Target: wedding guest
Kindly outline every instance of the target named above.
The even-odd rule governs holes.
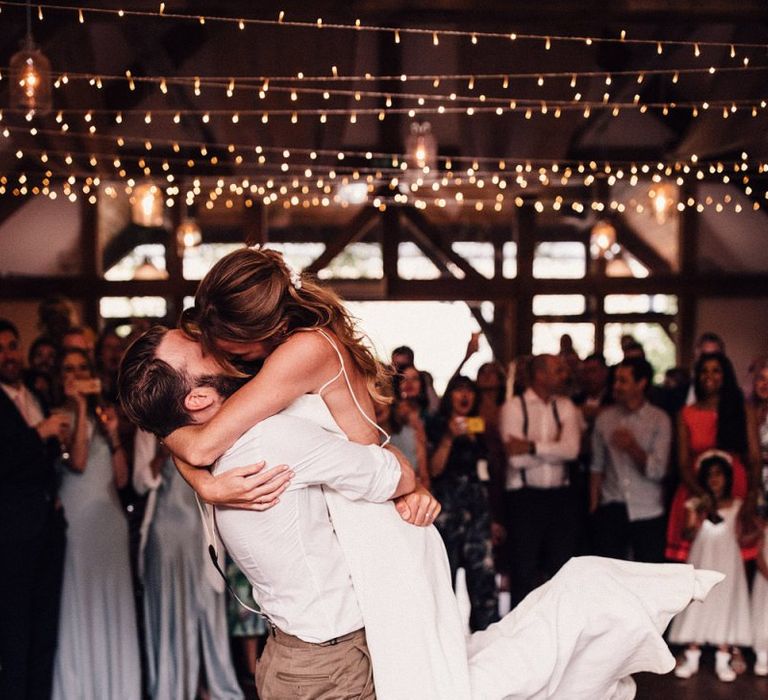
[[[156,700],[194,700],[200,692],[199,681],[204,668],[205,692],[218,700],[240,700],[243,696],[238,684],[230,653],[227,624],[224,582],[209,560],[205,546],[203,527],[193,491],[177,471],[169,454],[152,434],[138,430],[134,445],[134,487],[139,494],[150,492],[143,528],[146,532],[145,545],[140,552],[144,585],[144,612],[147,652],[147,686],[150,697]]]
[[[715,448],[729,453],[733,459],[733,497],[746,506],[745,521],[752,518],[756,501],[759,466],[759,452],[757,432],[751,410],[747,410],[742,392],[738,385],[732,365],[726,356],[720,353],[708,353],[700,356],[694,368],[696,403],[683,407],[678,420],[678,464],[681,480],[671,507],[667,531],[666,558],[676,561],[686,561],[691,542],[683,537],[686,519],[685,504],[691,496],[701,496],[705,492],[696,477],[697,458],[704,451]],[[745,547],[744,558],[755,559],[756,547]]]
[[[127,484],[129,476],[128,458],[119,437],[116,409],[99,401],[99,389],[88,354],[82,349],[69,349],[61,357],[61,374],[70,409],[75,415],[74,431],[62,482],[61,495],[68,521],[68,544],[65,562],[58,647],[54,675],[54,700],[70,700],[74,698],[97,698],[105,700],[138,700],[141,696],[141,674],[135,605],[129,558],[128,525],[116,491]]]
[[[508,459],[506,475],[507,520],[512,606],[516,605],[544,579],[549,578],[574,554],[578,539],[578,506],[569,482],[569,462],[578,456],[581,437],[581,425],[579,413],[571,400],[562,394],[567,373],[562,357],[544,354],[533,357],[528,365],[528,388],[521,394],[513,397],[503,405],[500,420],[500,433],[505,445]]]
[[[442,511],[435,523],[445,542],[453,580],[459,567],[464,567],[466,574],[466,582],[471,604],[470,627],[473,631],[484,629],[498,618],[498,599],[495,587],[495,573],[491,548],[494,537],[499,537],[501,525],[492,515],[488,487],[491,476],[501,472],[498,453],[494,453],[486,439],[484,425],[476,410],[477,396],[476,384],[460,374],[450,381],[442,400],[439,413],[430,426],[429,437],[432,446],[430,462],[433,492],[442,506]]]
[[[698,671],[702,644],[717,645],[715,669],[717,677],[724,682],[734,682],[737,674],[731,666],[730,645],[750,646],[752,642],[748,591],[746,577],[739,550],[739,530],[737,518],[741,501],[733,497],[733,479],[732,458],[726,453],[712,449],[700,455],[697,466],[697,479],[701,487],[701,497],[688,502],[686,507],[687,535],[692,541],[687,562],[698,568],[715,570],[726,574],[726,578],[701,605],[690,606],[674,619],[669,634],[670,643],[687,645],[684,657],[675,670],[677,678],[689,678]]]
[[[57,497],[57,481],[54,464],[61,445],[69,436],[71,419],[63,414],[47,415],[38,398],[22,382],[22,358],[19,333],[15,325],[5,319],[0,319],[0,549],[4,566],[0,580],[0,696],[5,700],[50,700],[56,646],[66,526],[60,502]]]
[[[634,561],[663,562],[666,522],[664,513],[662,483],[668,468],[671,439],[671,425],[666,413],[648,402],[647,394],[653,374],[650,364],[642,359],[625,359],[615,368],[613,393],[616,403],[604,409],[597,418],[594,429],[590,481],[590,511],[593,515],[594,546],[598,555],[627,560],[631,552]]]

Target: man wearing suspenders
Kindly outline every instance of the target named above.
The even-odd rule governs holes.
[[[551,577],[575,552],[577,529],[576,503],[569,487],[567,462],[577,457],[580,445],[581,423],[577,409],[569,398],[560,395],[568,372],[561,357],[550,355],[539,355],[532,358],[528,387],[522,395],[511,397],[502,408],[499,427],[508,455],[506,486],[511,595],[512,607],[516,605],[545,578]]]

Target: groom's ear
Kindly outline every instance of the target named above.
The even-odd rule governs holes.
[[[187,410],[191,412],[196,412],[209,408],[217,399],[217,393],[214,388],[206,386],[201,386],[193,389],[184,397],[184,405]]]

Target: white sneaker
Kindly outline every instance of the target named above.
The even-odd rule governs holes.
[[[693,650],[689,649],[685,651],[684,658],[676,667],[674,670],[674,675],[678,678],[685,679],[689,679],[698,672],[701,653],[699,649]]]
[[[731,654],[729,652],[717,651],[715,657],[715,671],[719,680],[723,682],[732,682],[736,679],[737,675],[736,673],[730,665]]]
[[[758,651],[756,654],[756,661],[754,665],[753,670],[754,674],[758,676],[768,676],[768,651]]]

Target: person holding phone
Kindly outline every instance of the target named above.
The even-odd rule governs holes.
[[[141,672],[135,606],[129,560],[128,526],[116,491],[127,484],[129,473],[127,455],[120,441],[116,409],[100,401],[101,382],[95,378],[90,358],[84,350],[72,348],[64,352],[61,359],[61,375],[64,391],[74,417],[74,430],[69,450],[70,458],[62,477],[61,496],[68,523],[68,543],[65,559],[58,646],[54,670],[53,699],[60,700],[75,698],[101,698],[105,700],[138,700],[141,696]]]
[[[500,445],[495,447],[486,432],[484,419],[477,415],[477,387],[469,378],[460,375],[451,379],[441,402],[438,416],[430,423],[429,434],[431,449],[430,467],[433,493],[444,508],[435,523],[445,542],[454,586],[457,568],[465,568],[467,588],[471,604],[470,627],[473,631],[482,630],[498,619],[498,603],[491,545],[504,537],[499,518],[493,515],[488,490],[488,482],[501,471],[502,462]]]

